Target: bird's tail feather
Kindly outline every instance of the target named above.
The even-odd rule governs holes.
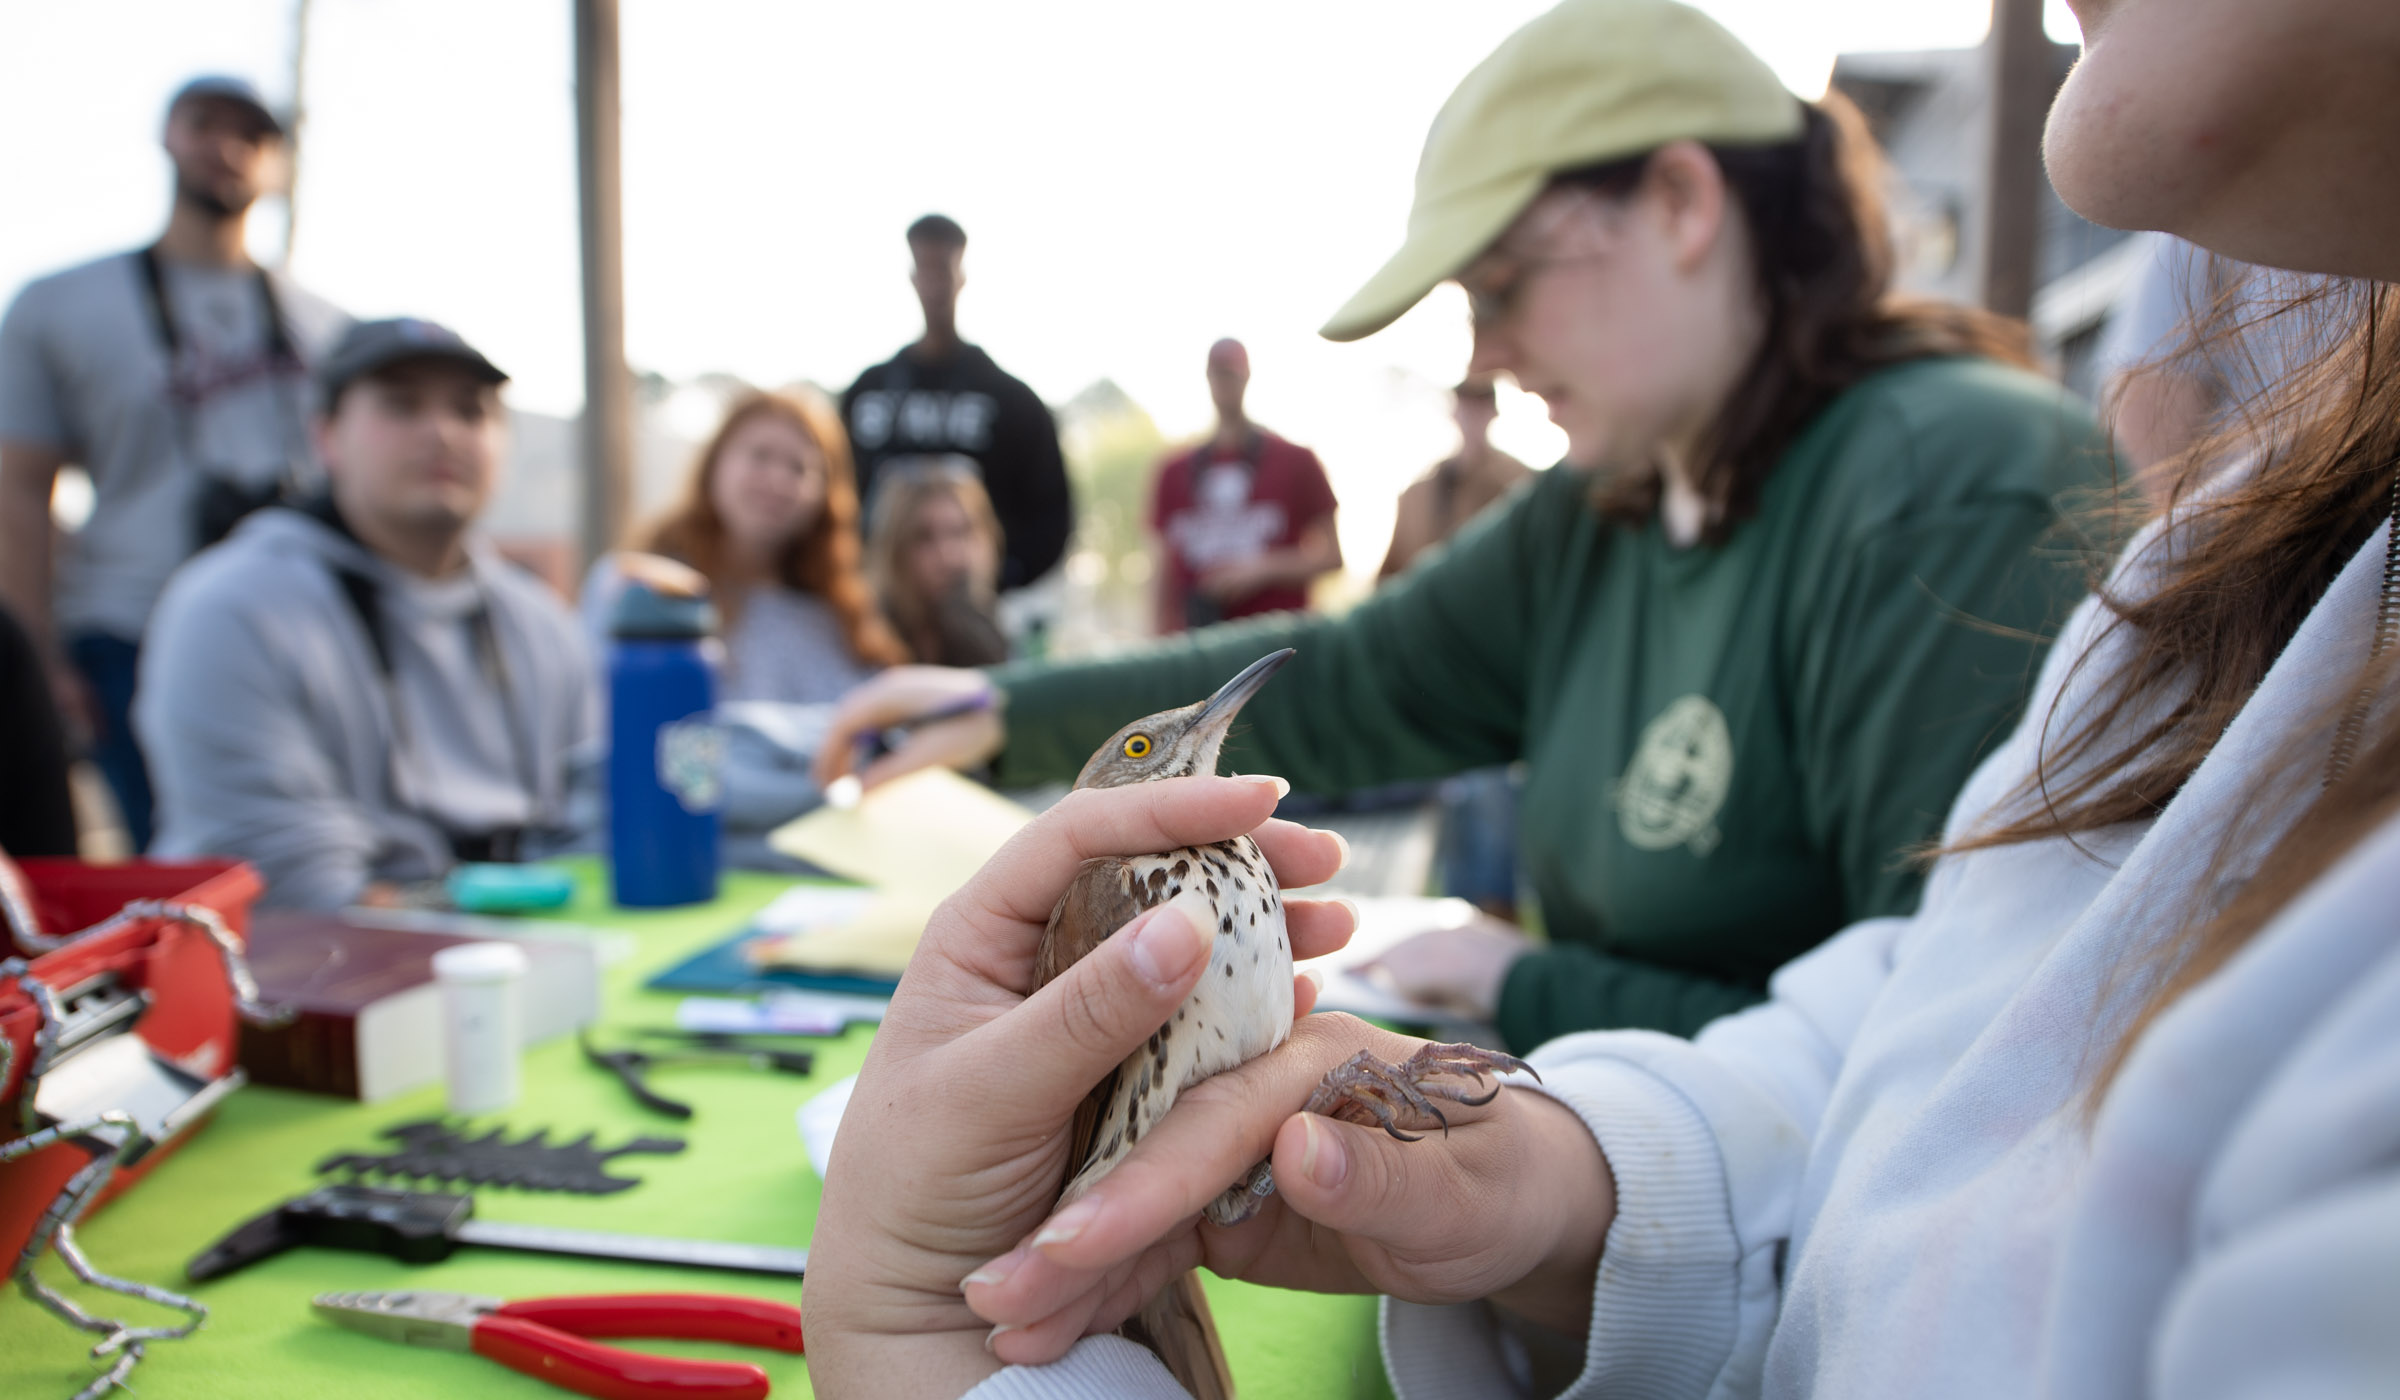
[[[1197,1271],[1187,1271],[1168,1285],[1120,1330],[1123,1334],[1157,1352],[1177,1381],[1197,1400],[1234,1400],[1235,1386]]]

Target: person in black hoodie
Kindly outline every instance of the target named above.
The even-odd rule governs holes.
[[[966,236],[959,224],[943,215],[928,214],[911,225],[906,235],[914,266],[911,278],[924,314],[923,336],[890,359],[863,372],[841,398],[842,416],[853,442],[859,499],[871,516],[878,468],[889,458],[957,453],[974,460],[1004,532],[1000,587],[1005,591],[1033,583],[1061,559],[1073,524],[1073,505],[1054,421],[1045,405],[1026,384],[1003,371],[983,349],[960,340],[955,322]]]

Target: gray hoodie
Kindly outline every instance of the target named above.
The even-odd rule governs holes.
[[[142,654],[134,721],[159,794],[158,855],[237,855],[261,869],[272,905],[338,908],[370,882],[437,878],[454,864],[449,836],[561,825],[571,752],[596,738],[591,668],[575,621],[538,580],[502,560],[485,541],[469,540],[470,569],[457,578],[429,582],[390,565],[343,531],[299,509],[264,510],[174,576],[150,622]],[[367,581],[391,663],[388,676],[342,571]]]

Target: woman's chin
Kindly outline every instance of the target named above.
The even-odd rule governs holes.
[[[1574,469],[1587,471],[1596,469],[1607,462],[1611,440],[1608,434],[1588,429],[1581,429],[1571,424],[1563,423],[1559,425],[1567,432],[1568,442],[1561,464]]]

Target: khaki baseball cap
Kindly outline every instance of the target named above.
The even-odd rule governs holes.
[[[1803,106],[1767,65],[1714,20],[1674,0],[1567,0],[1519,29],[1466,77],[1440,110],[1425,142],[1404,244],[1320,330],[1331,341],[1358,340],[1387,326],[1488,247],[1558,173],[1640,154],[1678,139],[1727,144],[1765,144],[1795,139],[1803,131]]]

